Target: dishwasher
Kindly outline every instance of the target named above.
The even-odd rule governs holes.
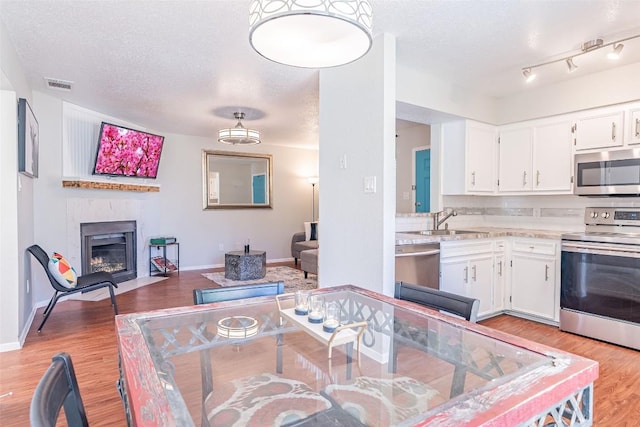
[[[439,289],[440,242],[429,242],[431,243],[400,245],[395,245],[395,280],[423,286],[435,289]]]

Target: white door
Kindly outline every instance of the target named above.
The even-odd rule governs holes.
[[[473,257],[469,263],[469,278],[467,288],[466,296],[480,300],[478,314],[479,317],[488,315],[493,313],[493,253],[488,253],[481,256]]]
[[[444,291],[459,295],[466,295],[466,287],[469,281],[468,257],[456,257],[458,258],[446,259],[441,259],[440,264],[440,272],[441,278],[440,285],[440,289]]]
[[[589,117],[577,120],[576,125],[576,150],[621,146],[623,143],[623,111],[613,113],[609,112],[601,115]]]
[[[467,176],[467,191],[473,193],[481,193],[494,192],[495,188],[495,177],[494,173],[496,161],[495,160],[495,152],[496,138],[495,127],[472,122],[467,124],[466,146]]]

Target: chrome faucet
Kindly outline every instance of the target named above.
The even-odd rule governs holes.
[[[452,210],[448,213],[445,212],[447,211],[443,211],[437,212],[433,214],[433,228],[434,230],[438,230],[440,226],[452,216],[457,216],[457,212],[454,210]],[[440,218],[441,213],[442,214],[446,214],[444,217]],[[446,223],[445,228],[449,227]]]

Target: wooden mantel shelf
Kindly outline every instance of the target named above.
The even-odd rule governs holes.
[[[113,183],[93,181],[71,180],[63,180],[61,185],[65,188],[99,189],[104,190],[135,191],[133,192],[160,192],[160,186],[132,184]]]

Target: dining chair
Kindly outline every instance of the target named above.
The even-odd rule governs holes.
[[[52,287],[54,288],[54,293],[44,312],[44,317],[36,332],[40,332],[56,304],[61,297],[77,293],[79,292],[84,293],[104,288],[108,288],[113,308],[116,315],[118,314],[118,310],[114,292],[114,288],[118,287],[111,273],[102,271],[91,273],[77,277],[77,283],[75,287],[69,288],[62,286],[49,270],[48,264],[50,259],[47,254],[39,245],[35,244],[27,248],[27,251],[34,256],[44,269]]]
[[[30,412],[31,427],[52,427],[56,425],[61,410],[63,407],[68,427],[85,427],[89,425],[77,382],[73,365],[69,354],[62,352],[53,356],[51,365],[47,369],[36,388],[31,401]]]
[[[431,308],[461,317],[470,322],[476,323],[479,306],[480,301],[476,299],[418,285],[401,282],[396,282],[394,296],[397,299],[409,301]]]
[[[476,324],[479,305],[479,300],[468,297],[404,282],[395,282],[394,298],[409,301],[464,319]],[[397,371],[398,348],[401,343],[430,352],[429,339],[429,331],[425,330],[417,333],[404,330],[403,321],[397,320],[394,323],[394,337],[389,366],[392,373]],[[467,369],[464,363],[463,354],[467,350],[461,345],[450,347],[450,353],[457,356],[451,357],[449,362],[454,365],[454,370],[450,393],[451,398],[463,393]],[[499,360],[491,354],[488,368],[499,369]]]
[[[252,284],[215,288],[193,289],[194,305],[236,300],[257,297],[278,295],[284,293],[284,281],[279,281],[260,284]],[[209,352],[205,350],[200,352],[200,358],[202,373],[202,419],[201,423],[203,427],[209,427],[209,412],[207,409],[207,401],[212,397],[213,389],[213,382],[211,361]]]

